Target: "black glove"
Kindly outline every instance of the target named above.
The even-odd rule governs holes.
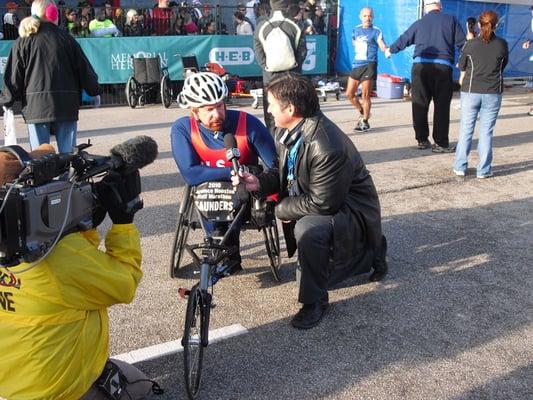
[[[92,223],[92,227],[94,228],[98,227],[105,218],[105,217],[107,213],[106,209],[97,201],[94,207],[93,208]],[[97,186],[93,185],[93,193],[96,193],[96,187]]]
[[[139,171],[135,171],[127,174],[122,174],[112,171],[99,182],[95,184],[96,191],[99,202],[108,213],[111,219],[114,224],[124,224],[131,223],[136,212],[143,207],[142,201],[138,196],[141,191],[141,187]]]
[[[263,172],[263,167],[260,165],[248,165],[247,168],[248,168],[248,172],[256,176]]]

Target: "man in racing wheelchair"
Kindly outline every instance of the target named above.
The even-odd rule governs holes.
[[[173,156],[180,172],[187,185],[194,186],[207,182],[218,181],[231,181],[232,163],[227,160],[224,139],[225,134],[234,134],[240,155],[240,164],[248,167],[250,171],[259,170],[259,158],[266,168],[270,168],[276,156],[274,141],[268,130],[259,119],[250,114],[241,111],[227,110],[225,100],[228,94],[228,89],[224,81],[216,74],[209,72],[198,72],[186,78],[181,92],[178,97],[180,107],[190,109],[190,115],[178,119],[171,128],[171,140]],[[225,272],[232,273],[242,270],[240,251],[236,251],[228,258]],[[210,224],[204,221],[204,228],[217,236],[224,234],[228,227],[227,223]],[[227,245],[239,247],[239,229],[228,238]]]

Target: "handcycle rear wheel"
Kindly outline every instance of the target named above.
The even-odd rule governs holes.
[[[182,344],[184,351],[184,378],[185,386],[189,399],[194,400],[197,398],[200,389],[203,355],[204,348],[207,344],[207,337],[208,327],[204,325],[209,322],[206,315],[209,311],[198,285],[195,285],[189,292],[188,299]]]
[[[276,280],[280,282],[279,270],[281,266],[281,255],[279,235],[276,219],[274,218],[265,226],[262,229],[264,239],[267,253],[269,258],[271,270]]]
[[[172,102],[172,95],[169,78],[168,75],[164,74],[161,80],[160,88],[161,92],[161,99],[162,103],[165,108],[169,108]]]
[[[176,278],[183,259],[183,255],[185,250],[184,246],[187,242],[190,229],[190,220],[192,212],[192,201],[189,201],[187,193],[184,197],[184,200],[189,202],[183,207],[183,212],[179,211],[177,226],[172,249],[170,265],[170,274],[172,278]]]

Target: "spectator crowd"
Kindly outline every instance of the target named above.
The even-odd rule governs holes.
[[[229,27],[222,21],[221,7],[202,3],[198,0],[193,0],[190,4],[185,1],[179,2],[168,0],[160,0],[151,8],[120,8],[120,0],[108,0],[101,2],[94,0],[79,1],[76,7],[68,7],[60,0],[58,4],[60,11],[59,26],[76,38],[101,37],[136,36],[191,35],[233,34],[242,35],[253,35],[256,26],[263,19],[267,18],[271,11],[268,0],[252,0],[237,5],[233,13],[233,27]],[[326,34],[327,23],[323,7],[314,0],[306,0],[292,6],[288,13],[306,34]],[[33,0],[17,0],[7,2],[3,18],[2,31],[4,40],[13,40],[19,37],[18,28],[21,20],[30,15],[31,4]]]

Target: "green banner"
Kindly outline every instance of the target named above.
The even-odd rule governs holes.
[[[13,41],[9,40],[0,40],[0,89],[3,88],[4,79],[4,75],[8,56],[12,45]]]
[[[77,39],[98,75],[100,84],[125,83],[129,77],[133,75],[133,66],[131,57],[149,57],[160,56],[162,67],[168,69],[171,80],[183,80],[183,67],[180,56],[196,55],[199,66],[204,65],[208,62],[216,62],[222,65],[229,73],[243,77],[261,76],[261,70],[255,60],[252,36],[228,36],[224,35],[208,36],[196,36],[129,37]],[[308,52],[303,68],[305,74],[310,74],[314,75],[327,73],[327,36],[306,36]],[[3,75],[8,54],[13,41],[0,41],[0,73],[3,86]]]

